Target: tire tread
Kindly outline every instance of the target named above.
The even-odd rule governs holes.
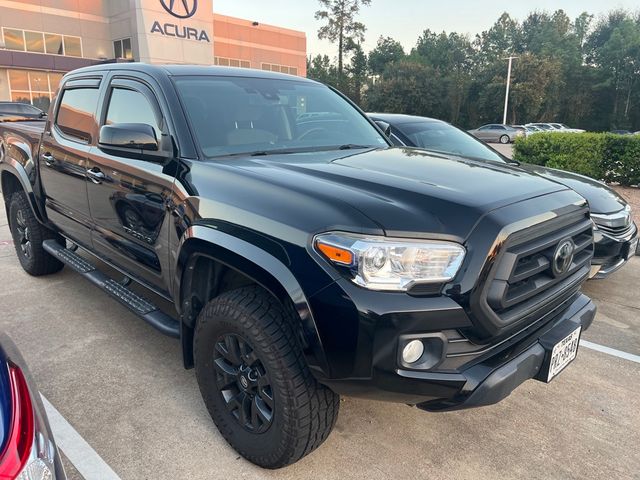
[[[254,463],[267,468],[279,468],[296,462],[320,446],[326,439],[335,425],[339,410],[339,396],[316,381],[308,367],[301,347],[294,330],[292,318],[275,298],[258,286],[251,286],[224,293],[207,304],[199,316],[195,336],[197,349],[199,336],[211,320],[222,317],[237,322],[250,331],[252,341],[257,343],[262,350],[268,352],[268,362],[278,364],[280,372],[272,372],[272,385],[277,382],[281,391],[290,393],[285,400],[288,404],[281,411],[285,418],[282,444],[269,456],[255,457],[234,442],[232,436],[232,426],[206,402],[212,416],[226,440],[243,456]],[[204,399],[210,392],[202,391]]]

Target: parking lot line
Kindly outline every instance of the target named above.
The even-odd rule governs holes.
[[[41,395],[56,442],[59,448],[82,476],[87,480],[120,480],[120,478],[98,454],[91,447],[49,401],[45,397]]]
[[[604,353],[624,359],[629,360],[636,363],[640,363],[640,356],[629,353],[601,345],[584,340],[580,340],[580,345],[587,348]]]

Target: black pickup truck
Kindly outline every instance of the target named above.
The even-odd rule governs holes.
[[[576,356],[580,334],[593,320],[596,306],[579,290],[589,273],[593,249],[592,223],[586,201],[568,187],[508,165],[495,165],[464,158],[453,159],[410,148],[394,148],[377,125],[339,93],[314,81],[267,72],[226,68],[121,64],[80,69],[65,76],[45,122],[0,124],[0,169],[2,190],[18,258],[31,275],[53,274],[68,265],[162,332],[181,340],[185,367],[194,367],[203,398],[215,423],[229,443],[251,462],[274,469],[298,461],[325,441],[336,421],[340,394],[407,403],[432,412],[496,404],[529,378],[549,382]],[[94,257],[122,272],[123,279],[111,278],[93,264]],[[163,297],[175,306],[175,313],[160,310],[149,298]],[[144,298],[128,286],[132,281],[153,292]]]

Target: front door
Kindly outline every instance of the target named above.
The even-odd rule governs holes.
[[[98,103],[100,79],[93,79],[68,80],[61,92],[56,117],[49,122],[43,138],[39,154],[38,165],[45,202],[47,216],[66,236],[81,245],[89,246],[91,242],[91,225],[86,183],[86,174],[89,150],[97,133],[96,112]]]
[[[140,155],[115,152],[96,146],[91,151],[87,175],[89,205],[94,226],[92,241],[94,249],[99,255],[135,279],[141,281],[162,294],[167,294],[169,287],[167,200],[171,194],[174,176],[165,172],[166,159],[170,159],[173,150],[165,121],[159,105],[150,88],[137,80],[116,77],[111,81],[106,94],[106,101],[101,116],[101,125],[132,123],[152,125],[160,145],[160,151],[154,160],[142,159]]]

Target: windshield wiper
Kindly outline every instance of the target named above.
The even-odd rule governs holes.
[[[371,148],[376,148],[375,146],[371,145],[348,144],[345,144],[338,147],[339,150],[364,149]]]

